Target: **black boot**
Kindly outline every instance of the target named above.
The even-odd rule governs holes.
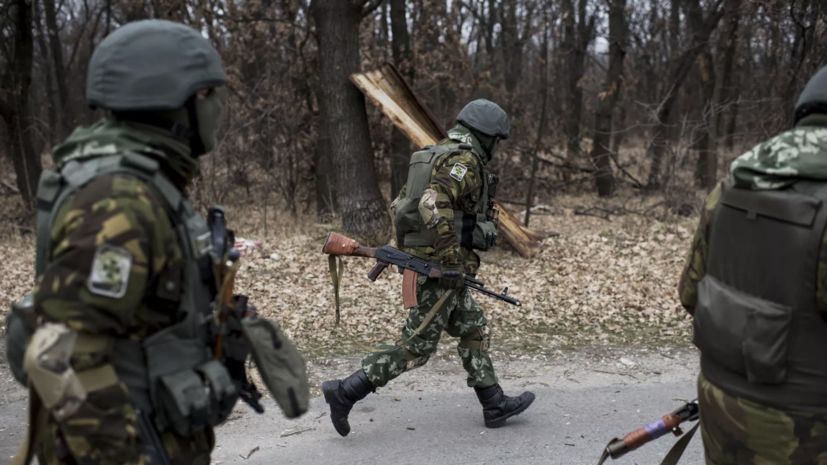
[[[367,396],[368,393],[375,392],[375,388],[368,379],[364,371],[361,369],[344,380],[325,381],[322,385],[323,392],[326,403],[330,405],[332,423],[339,434],[344,437],[348,435],[350,431],[350,427],[348,421],[348,415],[355,403]]]
[[[503,426],[508,418],[515,416],[523,412],[531,405],[535,398],[534,394],[530,392],[525,392],[518,397],[507,397],[498,383],[492,386],[484,388],[475,388],[477,396],[483,408],[484,419],[486,427],[493,428]]]

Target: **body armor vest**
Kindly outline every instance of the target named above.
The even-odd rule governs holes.
[[[58,170],[45,171],[41,177],[38,193],[36,272],[40,276],[46,268],[51,248],[50,232],[54,218],[63,202],[96,177],[111,174],[123,174],[136,177],[152,188],[164,203],[177,235],[184,260],[184,270],[179,305],[174,324],[155,333],[143,340],[115,339],[111,359],[120,380],[127,385],[131,401],[144,412],[151,413],[159,431],[174,429],[178,434],[187,435],[211,425],[219,424],[230,412],[238,397],[237,390],[223,364],[214,358],[209,347],[211,334],[213,291],[208,284],[212,276],[205,276],[204,270],[210,270],[211,233],[204,218],[171,182],[162,175],[158,162],[136,152],[117,155],[70,161]]]
[[[754,191],[736,188],[727,180],[711,223],[707,273],[699,285],[699,298],[694,317],[694,343],[701,351],[701,371],[708,380],[730,394],[780,409],[823,414],[827,412],[827,324],[816,306],[817,272],[827,218],[827,184],[801,181],[783,190]]]
[[[404,247],[434,247],[434,239],[421,217],[418,208],[422,195],[429,184],[435,163],[442,155],[463,150],[471,151],[479,161],[483,186],[480,198],[470,213],[454,209],[455,230],[461,247],[480,250],[487,250],[494,244],[486,238],[496,237],[497,226],[492,217],[492,201],[494,194],[492,186],[495,177],[488,172],[477,154],[473,152],[471,145],[461,144],[451,144],[447,145],[427,146],[422,150],[414,153],[410,161],[405,198],[399,200],[396,208],[395,225],[398,231],[404,233]]]

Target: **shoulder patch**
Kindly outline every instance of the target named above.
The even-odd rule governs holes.
[[[97,248],[88,282],[88,290],[94,294],[112,298],[121,298],[126,294],[132,260],[132,254],[124,248],[102,243]]]
[[[467,167],[460,163],[455,163],[450,173],[450,176],[457,181],[462,181],[468,169]]]

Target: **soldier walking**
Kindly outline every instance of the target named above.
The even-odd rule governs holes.
[[[497,227],[493,199],[497,178],[486,170],[486,166],[498,150],[499,142],[509,137],[509,118],[498,105],[486,100],[477,100],[470,103],[458,114],[456,126],[449,131],[447,139],[413,154],[407,182],[393,204],[398,246],[418,257],[439,262],[442,274],[440,279],[411,275],[416,281],[417,305],[410,308],[398,344],[378,346],[362,360],[362,368],[344,380],[327,381],[323,383],[324,396],[331,409],[331,420],[339,435],[346,436],[350,433],[348,415],[354,404],[401,374],[424,365],[436,350],[442,331],[459,338],[458,352],[467,373],[467,385],[474,388],[482,407],[485,426],[495,428],[504,425],[507,419],[526,410],[534,400],[534,393],[526,392],[517,397],[506,396],[500,386],[489,356],[490,336],[486,316],[463,284],[465,274],[475,276],[481,260],[474,250],[487,250],[496,243]]]

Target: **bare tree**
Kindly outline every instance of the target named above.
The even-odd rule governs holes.
[[[625,20],[626,0],[613,0],[610,5],[609,16],[609,47],[610,61],[603,92],[599,96],[600,100],[596,114],[591,159],[597,170],[595,181],[598,195],[602,197],[610,196],[613,192],[615,180],[611,167],[611,154],[609,145],[611,141],[612,123],[612,116],[615,106],[623,91],[623,65],[626,43],[626,29]]]
[[[349,80],[350,73],[359,72],[359,26],[367,8],[379,6],[379,2],[366,6],[366,0],[314,0],[311,7],[316,25],[319,43],[321,96],[324,101],[321,111],[330,141],[330,150],[336,170],[336,181],[339,212],[342,218],[344,231],[371,243],[386,242],[390,235],[390,222],[386,205],[378,186],[375,170],[364,96]]]
[[[404,78],[413,86],[413,57],[410,38],[408,31],[406,4],[405,0],[390,0],[390,7],[392,42],[391,41],[393,59]],[[411,153],[411,144],[401,131],[394,126],[392,130],[390,147],[391,167],[391,196],[397,195],[407,180],[409,161]]]
[[[571,161],[580,154],[580,128],[582,113],[583,90],[580,83],[585,71],[585,61],[588,47],[594,39],[596,14],[587,15],[587,0],[579,0],[576,13],[572,0],[562,0],[563,10],[562,18],[563,26],[563,52],[566,56],[567,80],[566,123],[567,155]]]
[[[13,31],[13,46],[8,54],[4,57],[10,65],[0,77],[0,113],[5,123],[8,136],[11,156],[17,179],[17,187],[25,203],[33,208],[36,195],[37,184],[41,171],[41,163],[33,148],[31,137],[31,111],[29,101],[29,93],[32,77],[34,44],[33,35],[33,6],[31,0],[15,0],[10,6],[10,17],[14,19],[10,27]]]

